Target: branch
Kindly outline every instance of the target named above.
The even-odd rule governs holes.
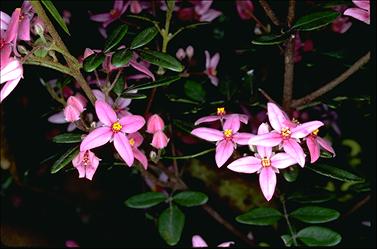
[[[295,12],[296,0],[289,0],[288,14],[287,18],[287,22],[289,29],[292,25],[292,23],[295,17]]]
[[[270,19],[274,25],[279,26],[280,26],[280,22],[278,18],[276,16],[274,12],[269,5],[266,0],[259,0],[260,5],[261,5],[264,10],[266,14]]]
[[[328,92],[338,85],[343,82],[349,77],[356,72],[364,65],[369,61],[371,56],[371,52],[370,51],[367,53],[358,60],[349,68],[344,72],[337,77],[320,88],[305,96],[299,99],[295,100],[293,100],[291,106],[292,108],[296,108],[311,102],[312,101],[317,98]]]
[[[277,104],[263,89],[259,88],[258,87],[258,91],[270,102]]]

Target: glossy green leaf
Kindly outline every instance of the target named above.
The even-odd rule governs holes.
[[[201,102],[203,102],[205,101],[206,93],[202,84],[196,81],[190,80],[186,80],[185,84],[184,85],[184,89],[185,95],[193,100]]]
[[[299,173],[299,168],[296,166],[292,166],[294,167],[290,167],[285,170],[284,169],[283,175],[284,179],[288,182],[293,182],[297,180]]]
[[[160,192],[148,192],[140,194],[131,197],[125,201],[125,205],[131,208],[141,208],[139,209],[149,208],[155,206],[159,204],[167,199],[167,196]]]
[[[140,57],[144,60],[150,63],[161,67],[167,69],[177,72],[182,72],[184,68],[182,64],[176,59],[170,55],[169,54],[156,51],[148,50],[140,50],[139,53]]]
[[[184,227],[185,219],[185,215],[177,206],[173,205],[168,208],[164,210],[161,214],[158,219],[158,229],[161,236],[165,241],[168,245],[172,246],[176,245],[179,241]]]
[[[342,181],[349,182],[362,182],[365,180],[364,179],[356,175],[345,170],[328,165],[324,164],[318,164],[314,165],[309,165],[305,167],[319,174],[335,179]]]
[[[251,210],[246,213],[236,217],[236,221],[237,221],[244,224],[257,225],[272,225],[274,224],[283,217],[282,213],[279,211],[273,208],[256,208]]]
[[[330,200],[335,198],[336,196],[335,194],[329,191],[321,189],[314,189],[314,190],[303,192],[296,192],[288,196],[287,200],[291,200],[299,203],[306,204],[322,203]]]
[[[70,35],[69,31],[63,19],[56,8],[53,4],[51,0],[41,0],[42,3],[50,13],[57,22],[65,32],[69,35]]]
[[[101,53],[95,53],[85,58],[83,62],[83,67],[84,71],[88,72],[92,72],[100,66],[105,59],[105,54]]]
[[[323,27],[333,22],[340,14],[340,13],[332,11],[322,11],[320,12],[312,13],[299,18],[297,20],[294,24],[291,29],[293,29],[303,31],[308,31],[318,29]]]
[[[82,134],[66,133],[62,133],[64,134],[60,134],[54,137],[53,138],[53,142],[58,143],[77,143],[81,142],[81,138]]]
[[[115,51],[111,59],[111,64],[117,67],[121,67],[122,66],[127,65],[132,58],[133,54],[129,49],[126,48]]]
[[[189,207],[197,206],[205,204],[208,200],[208,196],[203,193],[194,191],[185,191],[174,195],[173,198],[174,202],[182,206]]]
[[[173,77],[168,77],[161,79],[157,81],[141,84],[131,86],[126,89],[125,92],[128,92],[132,90],[144,90],[159,87],[163,86],[167,86],[176,81],[180,79],[182,77],[176,76],[171,76]]]
[[[106,40],[104,46],[104,53],[106,53],[119,44],[126,34],[128,30],[128,26],[126,24],[122,24],[112,31]]]
[[[287,235],[282,235],[281,238],[283,241],[286,247],[291,247],[293,244],[293,240],[291,235],[289,235],[285,234]]]
[[[143,46],[147,44],[154,39],[157,34],[158,34],[158,29],[157,31],[156,27],[149,27],[138,34],[133,40],[130,47],[131,49],[135,49]]]
[[[119,77],[117,80],[117,81],[112,89],[113,92],[119,97],[122,93],[124,90],[125,84],[124,77]]]
[[[301,230],[297,233],[297,238],[305,244],[305,245],[310,246],[334,246],[340,243],[341,239],[342,239],[341,235],[334,231],[328,228],[316,226],[311,226],[305,228]]]
[[[146,99],[147,97],[147,96],[143,94],[137,93],[136,93],[125,92],[121,94],[121,97],[129,99]]]
[[[53,174],[58,172],[59,171],[71,162],[75,156],[79,153],[79,147],[78,145],[71,148],[64,153],[53,165],[51,169],[51,173]]]
[[[260,36],[253,40],[252,41],[253,44],[258,45],[276,45],[282,43],[287,40],[290,36],[290,33],[289,32],[279,35],[274,35],[272,34]]]
[[[370,183],[364,182],[363,183],[359,183],[353,184],[350,188],[351,191],[358,192],[358,193],[363,192],[370,192],[371,190],[371,188]]]
[[[309,206],[305,207],[299,208],[294,211],[290,213],[290,216],[303,222],[314,224],[319,223],[323,223],[331,221],[336,219],[339,218],[340,214],[338,211],[332,209],[314,206]]]

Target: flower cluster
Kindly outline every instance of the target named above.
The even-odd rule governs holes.
[[[227,168],[233,171],[244,173],[259,173],[259,180],[262,191],[266,199],[270,200],[274,194],[276,183],[276,174],[279,170],[297,164],[304,168],[306,155],[302,146],[302,142],[305,141],[311,158],[311,163],[317,161],[320,155],[320,148],[327,150],[335,156],[335,152],[329,143],[324,139],[318,136],[318,129],[324,124],[319,121],[312,121],[299,124],[297,120],[290,120],[287,114],[282,111],[275,103],[267,103],[267,114],[272,131],[267,123],[263,123],[259,126],[257,134],[239,132],[241,122],[247,123],[247,116],[240,114],[225,114],[224,108],[218,108],[217,115],[204,117],[196,121],[195,125],[205,122],[209,122],[220,120],[222,124],[223,131],[203,127],[194,129],[191,133],[196,136],[206,140],[216,142],[216,153],[215,157],[217,166],[220,167],[224,165],[231,156],[238,145],[249,145],[251,150],[257,152],[252,156],[248,156],[237,159],[228,165]]]

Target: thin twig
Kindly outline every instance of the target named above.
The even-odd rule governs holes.
[[[288,12],[287,19],[287,24],[289,28],[292,26],[293,21],[295,17],[295,10],[296,4],[296,0],[289,0]]]
[[[278,18],[276,16],[274,12],[271,8],[269,4],[268,4],[266,0],[259,0],[260,5],[261,5],[264,10],[266,14],[270,19],[274,25],[279,26],[280,26],[280,22]]]
[[[347,70],[331,81],[327,83],[323,86],[309,94],[299,99],[295,100],[292,101],[291,107],[293,108],[297,108],[301,106],[309,103],[315,99],[323,95],[331,90],[338,85],[343,82],[356,72],[364,65],[370,60],[371,54],[372,53],[368,52],[358,60],[349,68]]]
[[[371,196],[369,195],[368,195],[362,199],[362,200],[358,202],[348,211],[342,215],[342,218],[344,218],[355,212],[357,210],[363,206],[370,200]]]
[[[295,233],[294,234],[293,228],[289,220],[289,216],[286,208],[285,199],[283,195],[281,195],[280,198],[280,200],[282,204],[284,215],[284,217],[286,221],[288,227],[291,234],[292,239],[293,243],[296,247],[298,246]]]
[[[268,101],[276,104],[276,100],[275,102],[263,89],[259,88],[258,89],[258,90]]]

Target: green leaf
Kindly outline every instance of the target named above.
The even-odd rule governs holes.
[[[176,245],[179,241],[180,240],[184,225],[185,221],[185,215],[177,206],[173,205],[168,208],[164,210],[161,214],[158,219],[158,229],[161,236],[165,241],[168,245],[172,246]]]
[[[57,22],[65,32],[69,35],[70,35],[69,31],[63,19],[56,8],[53,4],[51,0],[41,0],[42,3],[50,13]]]
[[[48,54],[49,50],[48,50],[46,41],[44,39],[40,38],[39,38],[34,42],[34,46],[36,47],[39,46],[39,48],[34,51],[34,55],[40,58],[44,58]]]
[[[186,207],[190,207],[197,206],[205,204],[208,200],[208,197],[204,193],[192,191],[185,191],[174,195],[173,198],[174,202],[178,204]]]
[[[286,247],[291,247],[293,244],[293,240],[291,235],[289,235],[285,234],[287,235],[282,235],[281,238],[283,241]]]
[[[300,203],[305,204],[313,203],[311,204],[318,203],[322,203],[330,200],[335,198],[336,196],[335,194],[326,190],[320,189],[316,189],[311,191],[303,192],[296,192],[290,195],[287,199],[290,200]]]
[[[53,174],[58,172],[59,171],[71,162],[75,156],[79,153],[79,147],[78,145],[71,148],[64,153],[53,165],[51,169],[51,173]]]
[[[105,42],[104,47],[104,53],[106,53],[119,44],[126,34],[128,30],[128,26],[126,24],[122,24],[124,25],[119,26],[111,32],[111,33]]]
[[[191,80],[186,80],[185,84],[184,85],[184,89],[186,96],[192,99],[193,100],[201,102],[204,102],[205,100],[206,93],[203,87],[199,82]]]
[[[133,93],[125,92],[121,94],[121,97],[131,99],[143,99],[147,98],[147,96],[143,94],[137,93]]]
[[[350,188],[351,191],[354,191],[359,193],[362,192],[369,192],[371,191],[371,187],[369,183],[365,182],[363,183],[359,183],[353,184]]]
[[[63,133],[63,134],[58,135],[54,137],[53,138],[53,142],[58,143],[77,143],[81,142],[81,138],[82,134],[67,133]]]
[[[345,170],[334,167],[329,165],[323,164],[319,164],[315,165],[308,165],[307,168],[319,174],[335,179],[342,181],[349,182],[362,182],[365,180],[364,179]]]
[[[119,77],[112,90],[118,97],[121,95],[124,90],[125,83],[124,81],[124,77]]]
[[[274,45],[282,43],[287,40],[290,36],[291,33],[289,32],[278,35],[274,35],[272,34],[260,36],[253,40],[252,41],[253,44],[258,45]]]
[[[182,72],[184,68],[182,64],[176,59],[170,55],[168,54],[156,51],[148,50],[140,50],[139,53],[140,57],[144,60],[150,63],[161,67],[167,69],[177,72]]]
[[[128,92],[132,90],[144,90],[158,87],[170,85],[172,83],[180,79],[182,77],[177,76],[173,76],[171,77],[167,77],[154,82],[152,82],[141,84],[131,86],[126,89],[125,92]]]
[[[293,29],[303,31],[308,31],[318,29],[323,27],[333,22],[340,14],[340,13],[332,11],[322,11],[320,12],[312,13],[299,18],[292,27],[291,29]]]
[[[299,170],[297,166],[292,166],[294,167],[290,167],[285,170],[284,169],[283,175],[284,179],[288,182],[293,182],[297,180],[299,174]]]
[[[309,206],[305,207],[299,208],[294,211],[290,213],[290,216],[295,218],[303,222],[314,224],[319,223],[323,223],[331,221],[336,219],[339,218],[340,214],[338,211],[332,209],[314,206]]]
[[[149,27],[138,34],[133,40],[130,47],[131,49],[135,49],[143,46],[147,44],[154,39],[157,34],[158,34],[158,30],[154,27]]]
[[[131,208],[141,208],[139,209],[149,208],[159,204],[167,199],[167,196],[160,192],[147,192],[145,193],[139,194],[131,197],[125,201],[125,205]]]
[[[334,246],[338,244],[341,240],[342,239],[341,235],[334,231],[328,228],[316,226],[311,226],[300,230],[297,234],[297,238],[305,244],[305,245],[310,246]]]
[[[126,48],[123,48],[125,49],[116,50],[112,56],[111,60],[111,64],[117,67],[120,67],[125,65],[128,64],[131,59],[133,55],[132,51]]]
[[[101,53],[95,53],[85,58],[83,62],[83,67],[84,71],[88,72],[92,72],[101,65],[104,60],[105,60],[105,54]]]
[[[283,217],[282,213],[279,211],[273,208],[256,208],[251,210],[246,213],[236,217],[236,221],[237,221],[244,224],[257,225],[272,225],[274,224]]]

